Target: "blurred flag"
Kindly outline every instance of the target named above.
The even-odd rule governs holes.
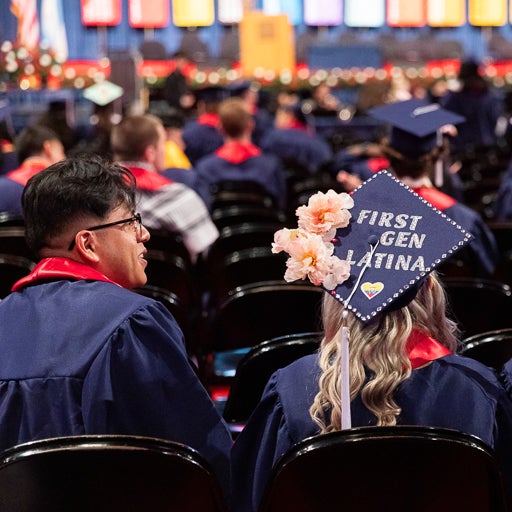
[[[66,31],[63,14],[62,4],[61,0],[42,0],[41,7],[41,18],[42,44],[49,49],[53,51],[57,60],[63,62],[67,60],[68,54],[68,47]]]
[[[36,0],[11,0],[10,10],[18,18],[17,37],[17,44],[28,49],[33,49],[38,47],[40,38],[39,23],[37,13],[37,9]]]

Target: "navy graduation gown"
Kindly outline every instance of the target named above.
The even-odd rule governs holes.
[[[213,123],[213,114],[203,120],[204,116],[200,116],[198,121],[193,121],[186,124],[183,130],[182,137],[185,144],[185,153],[192,165],[195,166],[199,160],[205,156],[213,153],[222,146],[224,142],[222,134],[217,127]]]
[[[211,185],[223,181],[251,181],[259,183],[275,200],[277,205],[282,209],[286,204],[286,183],[284,171],[281,162],[274,154],[263,154],[254,146],[250,146],[258,152],[253,155],[246,154],[240,161],[236,160],[231,161],[230,157],[222,157],[217,153],[203,158],[196,167],[202,190],[201,196],[209,194]],[[229,144],[222,147],[229,147]]]
[[[0,302],[0,449],[31,440],[68,435],[111,433],[154,436],[184,443],[198,450],[212,465],[227,492],[228,488],[230,433],[189,363],[181,330],[169,312],[158,302],[127,290],[111,282],[58,278],[52,281],[37,282],[11,294]]]
[[[512,490],[512,403],[492,370],[473,360],[455,355],[447,355],[413,371],[411,377],[402,383],[394,397],[402,410],[398,423],[449,428],[476,435],[496,450],[505,470],[509,495]],[[234,504],[234,511],[256,511],[272,468],[279,458],[296,443],[318,433],[318,427],[312,420],[308,411],[318,390],[318,381],[320,370],[317,364],[317,355],[307,356],[276,372],[267,385],[260,403],[245,428],[237,438],[232,451],[232,465]],[[376,419],[357,397],[351,404],[352,426],[375,425]]]
[[[314,174],[319,170],[320,166],[328,162],[332,157],[332,151],[327,142],[320,138],[309,134],[307,131],[298,129],[273,129],[266,134],[261,140],[260,147],[266,152],[272,153],[278,156],[281,160],[287,164],[297,164],[303,168]]]

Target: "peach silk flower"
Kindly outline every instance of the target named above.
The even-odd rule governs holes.
[[[330,189],[327,193],[318,192],[310,198],[307,206],[302,206],[297,209],[296,214],[299,218],[297,230],[284,228],[275,233],[272,248],[273,253],[284,251],[290,255],[286,263],[287,267],[284,278],[288,282],[308,278],[314,285],[322,285],[330,291],[350,277],[350,263],[333,255],[334,247],[331,241],[338,228],[346,227],[350,221],[351,215],[348,209],[353,207],[353,199],[347,194],[343,193],[339,194]]]

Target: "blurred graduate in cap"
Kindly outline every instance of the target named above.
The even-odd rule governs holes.
[[[292,105],[280,105],[276,111],[273,129],[267,132],[261,140],[260,147],[265,151],[274,154],[280,158],[286,167],[302,171],[307,174],[316,174],[322,165],[327,163],[332,157],[332,149],[324,139],[316,135],[300,102]]]
[[[449,151],[449,138],[456,130],[455,126],[464,121],[463,117],[447,110],[434,103],[413,99],[377,107],[368,111],[373,117],[391,126],[389,137],[381,146],[382,154],[389,162],[391,172],[401,181],[409,186],[420,196],[467,230],[473,235],[473,240],[458,256],[468,267],[475,276],[484,277],[492,277],[499,256],[495,239],[479,214],[439,189],[446,179],[444,161]]]
[[[260,100],[259,96],[260,90],[259,85],[246,80],[234,82],[227,87],[230,97],[240,98],[244,102],[254,121],[254,127],[252,132],[251,139],[254,144],[259,145],[262,138],[273,126],[273,116],[265,109],[259,107]]]
[[[218,108],[223,99],[227,99],[227,93],[224,88],[215,86],[209,86],[195,91],[197,102],[196,106],[197,110],[197,119],[187,122],[183,130],[183,140],[185,144],[185,153],[193,167],[204,156],[211,154],[223,145],[223,139],[220,129],[220,123],[218,113]]]
[[[297,209],[298,229],[282,229],[275,234],[274,252],[284,251],[289,254],[284,280],[308,279],[325,290],[322,314],[324,335],[318,354],[307,356],[278,371],[270,378],[260,402],[243,431],[237,437],[232,453],[235,510],[256,511],[272,468],[279,458],[296,443],[310,436],[365,425],[389,426],[404,424],[451,428],[478,436],[496,450],[506,470],[509,492],[512,486],[512,403],[495,372],[474,360],[457,355],[457,327],[447,316],[445,293],[434,269],[471,240],[470,234],[385,171],[381,171],[368,180],[350,196],[331,192],[313,194],[307,205]]]

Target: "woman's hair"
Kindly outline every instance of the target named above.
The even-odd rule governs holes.
[[[52,165],[32,177],[24,188],[22,199],[27,244],[37,254],[43,247],[47,246],[52,238],[62,233],[68,226],[79,218],[92,216],[102,219],[118,206],[125,205],[131,211],[135,210],[135,198],[136,184],[134,176],[128,169],[95,156],[87,156],[67,159]]]
[[[457,328],[455,323],[447,318],[445,292],[435,273],[431,273],[414,298],[409,304],[397,310],[385,312],[370,323],[365,324],[350,313],[347,320],[350,334],[349,343],[350,391],[351,400],[360,394],[364,404],[376,417],[378,426],[395,425],[401,410],[393,395],[399,385],[411,375],[411,365],[406,350],[406,343],[414,327],[437,340],[451,351],[457,351]],[[323,304],[323,319],[325,335],[321,345],[319,363],[322,372],[319,382],[319,390],[310,409],[310,414],[323,433],[341,429],[340,356],[338,348],[341,336],[343,305],[326,293]]]

